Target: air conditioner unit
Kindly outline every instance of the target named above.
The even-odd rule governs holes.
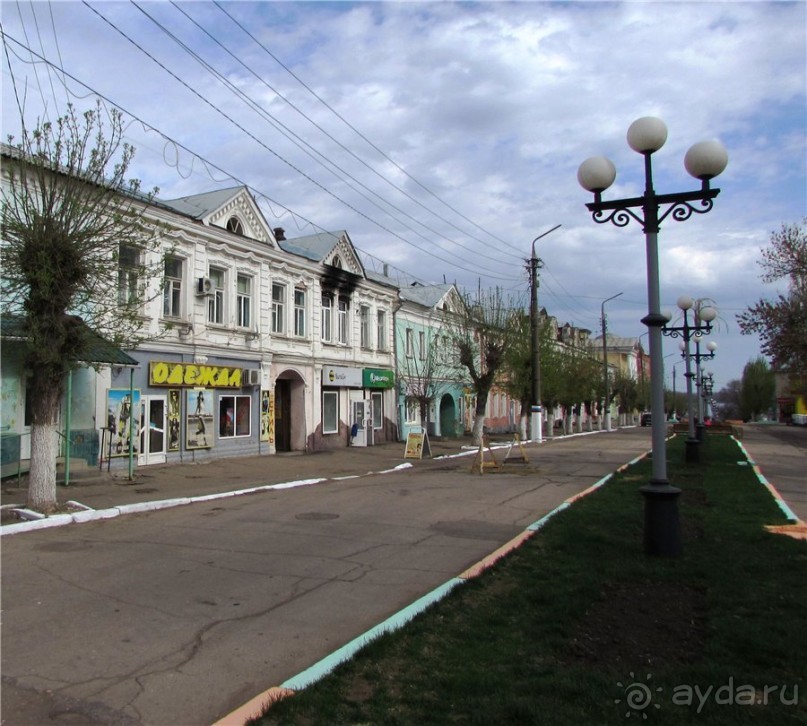
[[[242,369],[242,385],[247,386],[253,386],[260,385],[261,381],[261,369]]]
[[[212,294],[215,288],[213,281],[207,277],[200,277],[197,281],[197,285],[196,294],[200,296],[207,296]]]

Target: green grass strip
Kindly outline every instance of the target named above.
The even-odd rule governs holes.
[[[256,724],[618,724],[639,720],[657,724],[807,724],[807,627],[807,544],[764,530],[765,524],[786,524],[787,518],[741,457],[737,444],[728,437],[712,436],[704,443],[701,464],[684,465],[682,438],[669,442],[669,481],[682,489],[680,507],[684,552],[679,558],[652,558],[642,552],[643,501],[637,489],[651,476],[651,463],[644,460],[614,475],[606,485],[553,516],[535,535],[480,576],[452,592],[396,632],[383,634],[323,679],[272,707]]]

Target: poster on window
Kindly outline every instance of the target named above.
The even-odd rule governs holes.
[[[274,393],[268,390],[261,390],[261,441],[274,443],[275,413],[275,408]]]
[[[109,434],[109,443],[108,456],[113,457],[129,456],[130,441],[134,444],[133,454],[137,456],[139,445],[140,398],[140,390],[120,389],[107,389],[107,427]]]
[[[188,389],[186,401],[186,449],[195,449],[212,448],[214,436],[213,423],[213,393],[207,389]]]
[[[180,440],[181,402],[181,393],[180,389],[169,389],[168,394],[168,451],[178,451],[180,448]]]

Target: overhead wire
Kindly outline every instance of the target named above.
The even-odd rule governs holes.
[[[463,234],[485,245],[489,244],[459,227],[455,223],[426,206],[418,199],[377,170],[313,119],[258,73],[210,33],[175,2],[171,0],[171,4],[202,32],[256,78],[260,82],[330,140],[378,178],[424,210]],[[246,29],[227,12],[223,11],[233,22],[269,55],[276,60],[275,56]],[[405,212],[402,212],[418,223],[447,240],[476,254],[482,254],[463,245],[434,230]],[[520,258],[506,250],[496,249],[500,254],[516,259]],[[391,162],[401,171],[405,171],[385,155],[384,158]],[[322,101],[314,92],[315,99]],[[277,61],[285,70],[286,68],[281,62]],[[488,259],[499,260],[483,255]],[[340,120],[347,123],[340,115]],[[309,86],[303,85],[308,91]],[[327,104],[328,109],[335,113]],[[351,129],[356,130],[348,124]]]
[[[87,2],[83,0],[83,4],[113,29],[140,50],[156,64],[206,105],[227,120],[256,143],[327,194],[364,219],[403,242],[436,259],[470,273],[477,274],[476,270],[471,269],[439,255],[414,243],[371,217],[326,187],[260,140],[251,132],[189,85],[135,41],[129,37],[113,23],[100,13]],[[511,277],[504,277],[485,272],[490,279],[511,280]]]
[[[330,232],[308,218],[242,180],[237,176],[178,141],[107,96],[79,79],[65,69],[61,68],[62,77],[61,82],[68,96],[82,97],[69,87],[65,79],[72,81],[88,91],[88,95],[93,95],[124,113],[142,126],[145,130],[154,132],[168,144],[187,153],[194,159],[198,159],[208,170],[212,169],[222,174],[228,179],[249,190],[256,198],[281,209],[295,220],[300,220],[320,233],[331,234]],[[52,66],[52,62],[34,51],[19,40],[8,34],[0,24],[0,34],[2,38],[13,86],[17,87],[10,59],[11,52],[22,62],[31,65],[36,64],[35,57],[41,63]],[[28,53],[32,59],[27,61],[11,49],[6,41],[13,43]],[[411,280],[423,281],[410,273],[406,273]],[[372,254],[359,247],[355,248],[363,254]],[[274,216],[279,219],[283,217],[272,210]],[[22,115],[22,105],[19,111]]]
[[[256,37],[228,12],[218,0],[213,0],[213,4],[235,24],[304,88],[326,108],[387,161],[425,192],[461,218],[490,237],[506,246],[511,246],[508,242],[491,233],[490,230],[478,224],[445,201],[412,175],[362,133],[330,105],[262,43]],[[464,231],[464,233],[485,244],[482,240]],[[516,257],[509,252],[501,251],[505,254]],[[441,219],[436,213],[431,212]]]
[[[351,180],[356,184],[402,215],[420,225],[433,234],[474,254],[501,265],[503,260],[476,251],[444,235],[437,230],[425,224],[409,213],[384,198],[312,146],[214,68],[159,21],[147,12],[136,1],[130,0],[133,5],[204,68],[283,135],[340,181],[346,184],[383,213],[388,214],[399,224],[428,243],[431,240],[401,220],[396,218],[386,209],[347,182],[346,178]],[[226,52],[261,81],[259,76],[227,49],[219,44]],[[206,33],[192,18],[188,19]],[[339,174],[327,165],[334,167]],[[215,42],[219,42],[207,34]]]

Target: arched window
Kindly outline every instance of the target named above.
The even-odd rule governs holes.
[[[228,219],[226,226],[226,229],[231,232],[243,236],[244,232],[242,222],[235,216],[233,216]]]
[[[339,256],[337,255],[333,257],[332,263],[331,263],[333,267],[337,268],[342,269],[342,262]]]

